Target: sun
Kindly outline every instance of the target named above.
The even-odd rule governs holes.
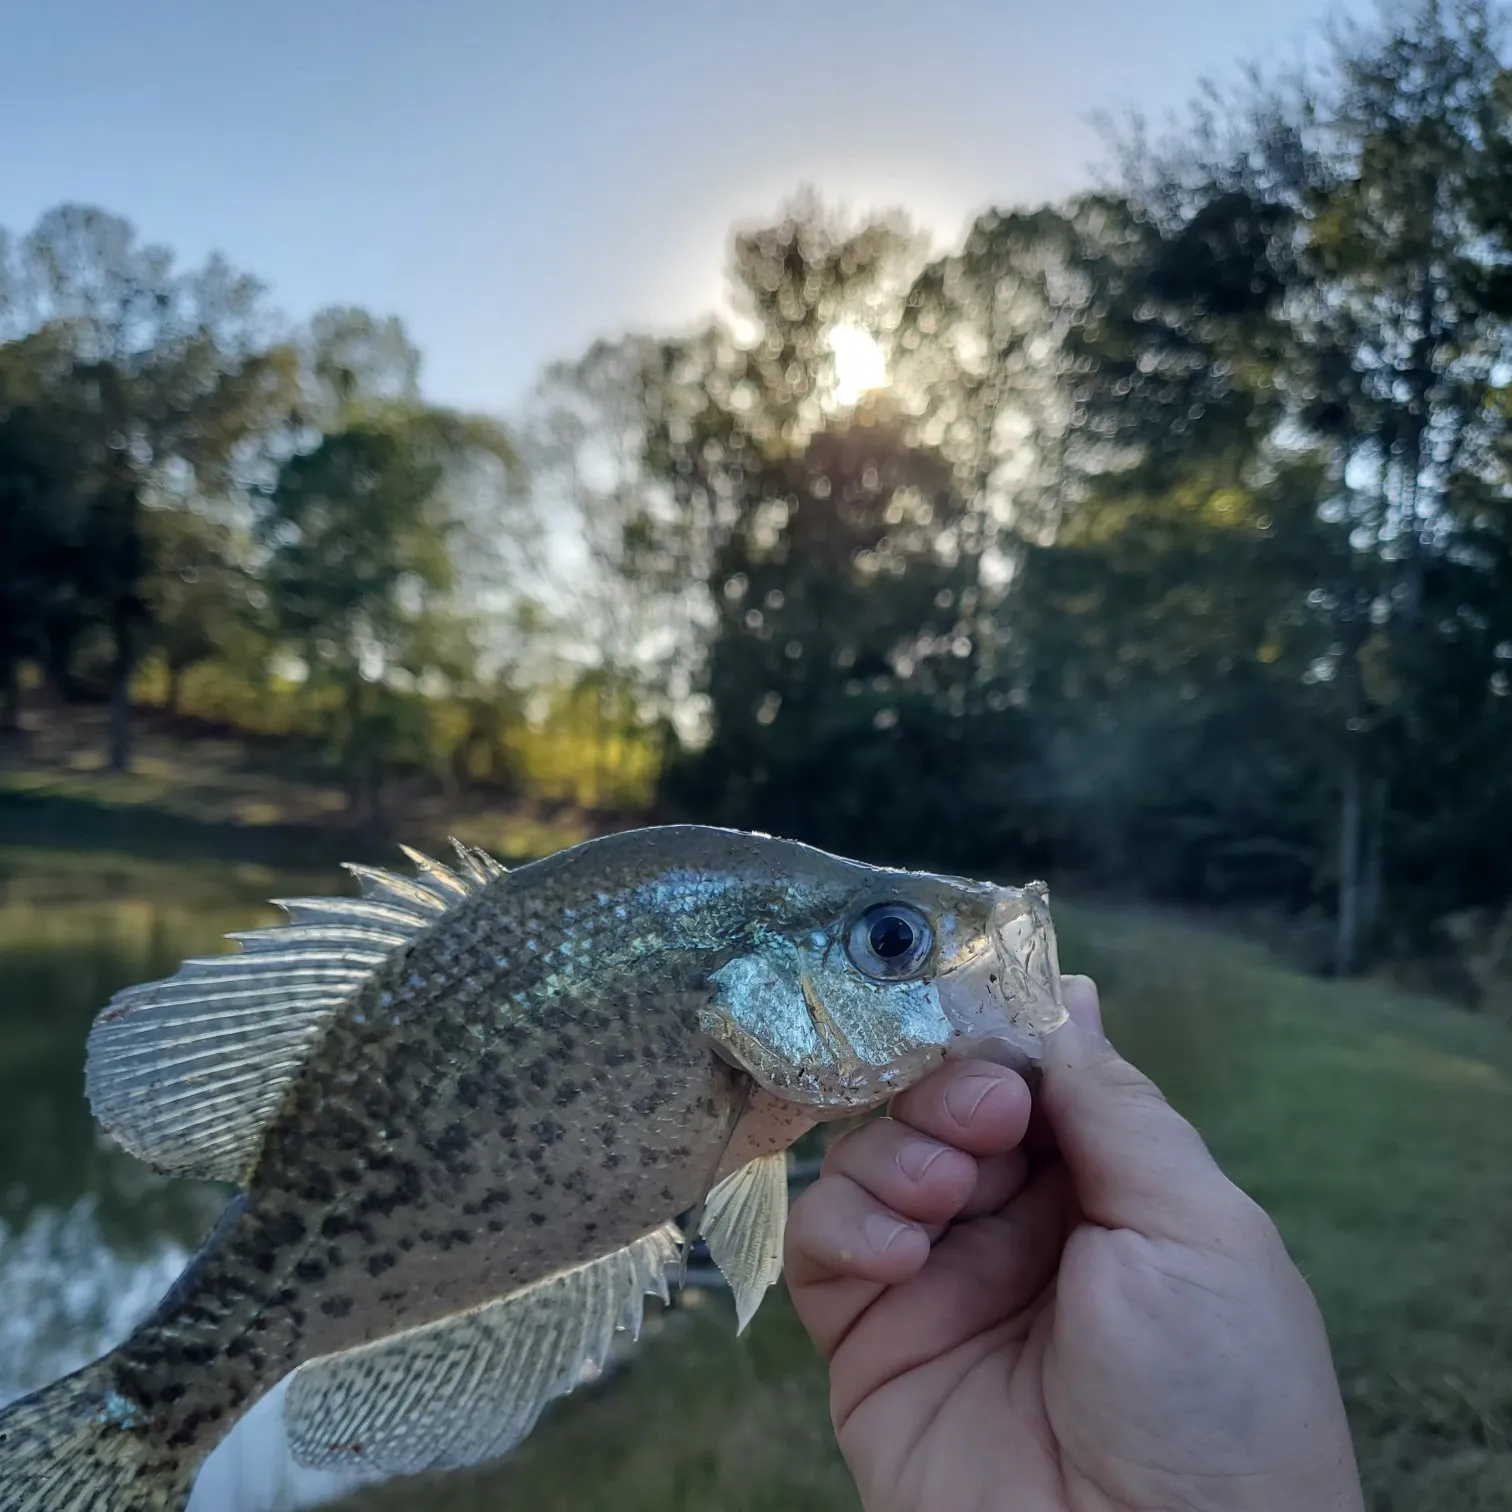
[[[834,357],[837,401],[842,405],[853,405],[866,393],[886,386],[888,381],[885,355],[880,345],[868,332],[853,324],[843,323],[831,328],[828,337],[828,344]]]

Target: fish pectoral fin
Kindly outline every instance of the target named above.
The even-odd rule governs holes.
[[[426,932],[447,910],[503,873],[503,868],[480,851],[459,844],[457,871],[408,850],[419,871],[414,880],[373,868],[351,866],[363,896],[282,900],[289,923],[233,935],[243,952],[185,961],[173,977],[125,989],[100,1013],[89,1034],[85,1086],[97,1120],[122,1146],[160,1171],[240,1182],[257,1156],[269,1123],[327,1025],[395,951]]]
[[[680,1230],[670,1222],[608,1256],[560,1272],[475,1309],[373,1343],[304,1363],[291,1376],[282,1411],[291,1452],[302,1466],[320,1469],[364,1468],[392,1475],[465,1467],[502,1455],[527,1435],[550,1400],[570,1392],[582,1379],[585,1366],[602,1367],[617,1329],[639,1337],[646,1294],[668,1300],[667,1271],[676,1262]]]
[[[738,1332],[743,1332],[755,1315],[767,1291],[781,1274],[788,1199],[786,1151],[778,1151],[751,1161],[719,1182],[707,1196],[701,1228],[711,1256],[731,1287],[736,1307]]]

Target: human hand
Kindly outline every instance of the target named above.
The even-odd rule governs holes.
[[[1016,1073],[985,1062],[952,1063],[894,1100],[888,1114],[837,1141],[817,1182],[795,1202],[788,1228],[785,1271],[798,1314],[830,1365],[831,1412],[839,1443],[868,1512],[1361,1512],[1364,1500],[1320,1311],[1266,1214],[1221,1173],[1194,1129],[1105,1040],[1092,982],[1064,979],[1071,1021],[1052,1037],[1032,1131],[1030,1089]]]

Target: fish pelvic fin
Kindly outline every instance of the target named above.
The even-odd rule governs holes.
[[[712,1258],[730,1286],[737,1308],[737,1332],[743,1332],[755,1315],[768,1289],[781,1276],[788,1198],[786,1151],[778,1151],[749,1162],[720,1181],[709,1194],[700,1226]]]
[[[108,1356],[0,1410],[0,1507],[7,1512],[181,1512],[187,1504],[198,1461],[180,1454],[154,1433],[148,1414],[117,1392]]]
[[[283,1406],[288,1441],[296,1462],[308,1467],[399,1474],[463,1467],[499,1457],[528,1435],[545,1407],[604,1364],[617,1330],[638,1338],[647,1294],[668,1301],[667,1274],[676,1261],[679,1232],[670,1222],[602,1258],[563,1270],[470,1311],[301,1365],[291,1377]]]
[[[738,1103],[716,1160],[712,1164],[703,1195],[680,1231],[679,1260],[677,1284],[680,1291],[686,1287],[688,1263],[695,1242],[699,1236],[707,1237],[705,1221],[713,1194],[720,1184],[715,1182],[715,1178],[737,1134],[742,1119],[750,1103],[755,1084],[749,1076],[742,1076]]]
[[[124,989],[101,1011],[89,1034],[85,1076],[88,1098],[99,1123],[122,1146],[161,1172],[243,1183],[256,1161],[268,1126],[326,1028],[393,953],[433,927],[442,916],[504,874],[504,868],[484,853],[458,843],[456,870],[406,849],[418,872],[411,878],[364,866],[348,865],[363,895],[276,900],[290,917],[286,924],[234,934],[242,953],[186,960],[173,977]]]

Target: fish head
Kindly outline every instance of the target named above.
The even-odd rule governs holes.
[[[839,1117],[880,1105],[949,1058],[983,1056],[1028,1072],[1042,1059],[1046,1038],[1066,1017],[1047,890],[1038,883],[1019,889],[932,875],[856,868],[866,873],[861,886],[832,890],[798,925],[775,922],[753,927],[739,950],[716,971],[701,1023],[720,1053],[772,1094],[805,1107],[814,1118]]]

